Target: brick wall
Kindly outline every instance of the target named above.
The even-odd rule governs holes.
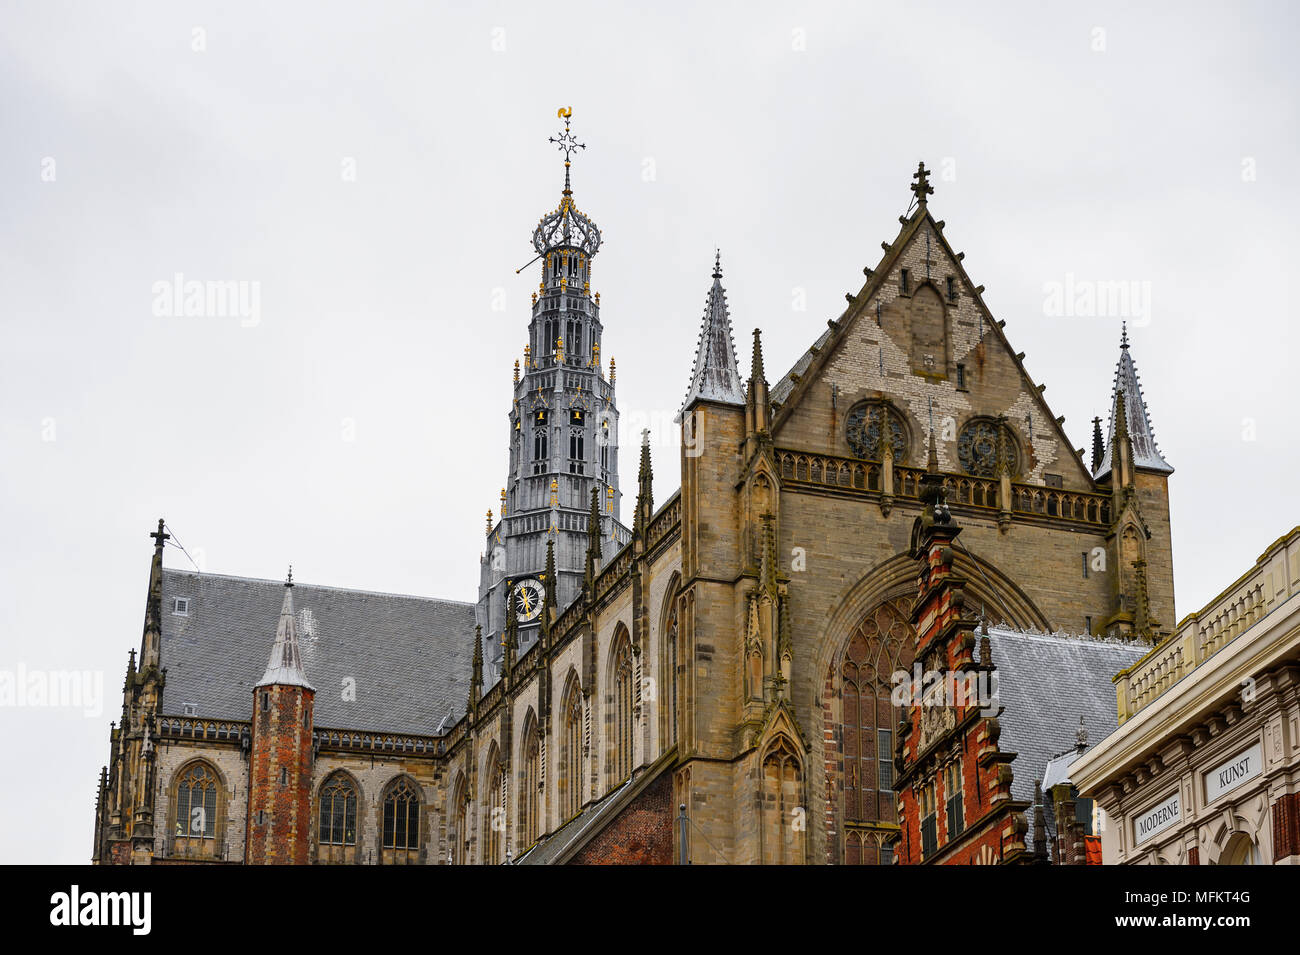
[[[664,772],[618,814],[571,860],[571,864],[635,864],[668,865],[674,862],[674,824],[672,774]]]

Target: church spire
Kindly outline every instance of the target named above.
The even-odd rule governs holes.
[[[653,494],[652,490],[653,474],[649,441],[649,429],[644,429],[642,435],[641,454],[638,475],[638,489],[635,508],[633,535],[638,536],[648,530],[650,520],[653,515]]]
[[[482,696],[483,678],[483,654],[482,631],[481,625],[476,625],[472,661],[472,669],[469,694],[467,705],[467,712],[472,716],[476,713],[479,700]]]
[[[584,577],[584,587],[590,595],[594,595],[594,585],[599,563],[602,557],[601,520],[599,505],[599,490],[593,486],[590,497],[590,508],[588,518],[588,545],[586,555],[586,565]],[[553,573],[553,549],[548,548],[548,574]]]
[[[715,259],[712,285],[708,294],[690,383],[681,408],[683,412],[697,400],[709,400],[729,404],[744,405],[746,400],[739,373],[724,289],[721,283],[720,253]]]
[[[152,559],[140,659],[140,670],[144,671],[160,665],[161,624],[162,620],[162,579],[164,543],[171,537],[165,530],[165,522],[161,517],[158,521],[157,531],[151,532],[150,536],[156,542]]]
[[[1121,351],[1114,378],[1107,446],[1094,471],[1094,477],[1101,479],[1114,468],[1116,453],[1116,439],[1121,418],[1126,420],[1128,435],[1132,445],[1132,463],[1134,468],[1170,474],[1174,470],[1164,458],[1156,443],[1146,404],[1143,398],[1138,374],[1132,356],[1125,323],[1122,330]]]
[[[275,640],[265,672],[256,685],[258,687],[275,685],[303,687],[314,691],[303,670],[293,600],[292,568],[290,568],[286,579],[284,595]]]

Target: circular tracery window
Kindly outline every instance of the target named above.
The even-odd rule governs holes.
[[[959,461],[963,472],[982,477],[998,477],[998,421],[987,418],[977,418],[965,423],[958,436],[957,448]],[[1002,425],[1005,449],[1011,475],[1016,476],[1019,472],[1018,446],[1009,427]]]
[[[851,408],[846,419],[846,436],[848,444],[857,457],[878,461],[883,458],[883,447],[885,436],[891,441],[894,462],[905,463],[908,445],[906,426],[900,413],[882,402],[861,402]]]

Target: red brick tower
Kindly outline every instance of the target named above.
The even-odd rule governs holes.
[[[275,641],[265,673],[254,689],[247,826],[246,859],[248,864],[308,864],[309,858],[310,809],[314,688],[307,680],[302,667],[292,596],[292,572],[289,573]]]

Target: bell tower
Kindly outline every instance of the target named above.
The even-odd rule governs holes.
[[[564,184],[559,205],[540,219],[533,232],[534,262],[541,260],[542,276],[532,298],[531,318],[521,360],[515,362],[512,403],[508,416],[509,438],[508,471],[497,514],[488,511],[477,615],[484,632],[485,689],[495,683],[502,663],[507,611],[516,615],[518,657],[538,638],[544,596],[548,543],[554,544],[556,609],[561,611],[581,592],[588,550],[592,494],[596,497],[602,553],[612,555],[630,539],[630,531],[618,521],[620,502],[617,456],[618,413],[615,401],[615,372],[612,358],[606,377],[601,349],[600,295],[591,291],[592,265],[603,238],[595,222],[577,208],[571,184],[572,155],[586,147],[570,131],[572,109],[561,108],[564,132],[550,138],[564,156]]]

